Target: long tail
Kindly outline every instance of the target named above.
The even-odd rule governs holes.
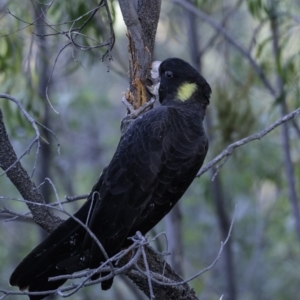
[[[84,228],[73,219],[71,217],[63,223],[40,244],[25,257],[13,272],[10,278],[10,285],[17,286],[22,290],[27,289],[30,291],[46,291],[56,289],[63,284],[67,280],[52,281],[48,281],[48,278],[56,276],[69,274],[86,268],[87,266],[83,264],[79,264],[79,259],[75,260],[80,254],[81,248],[86,232]],[[88,214],[90,203],[86,202],[82,207],[75,215],[79,219],[84,223]],[[45,298],[48,295],[40,295],[36,296],[30,296],[30,300],[37,300]],[[64,261],[70,262],[64,265]],[[74,262],[72,262],[72,256],[74,258]]]

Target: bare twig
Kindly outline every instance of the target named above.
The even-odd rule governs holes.
[[[156,283],[160,285],[169,286],[178,286],[186,283],[200,276],[206,272],[213,268],[220,258],[222,253],[225,246],[228,242],[231,235],[234,223],[236,213],[237,209],[236,205],[233,215],[228,234],[224,242],[221,242],[221,245],[218,253],[216,257],[212,263],[207,267],[198,272],[186,280],[183,280],[179,282],[173,282],[168,278],[162,275],[155,273],[151,272],[151,280]],[[139,271],[143,273],[146,277],[147,276],[147,272],[143,271],[139,268]]]
[[[22,219],[33,220],[33,218],[31,217],[29,212],[22,214],[24,213],[18,213],[9,209],[8,209],[4,207],[3,209],[0,209],[0,215],[2,214],[6,214],[16,216],[22,218]]]
[[[31,124],[35,131],[36,135],[34,139],[29,145],[25,151],[21,154],[19,158],[17,158],[13,164],[12,164],[2,173],[0,175],[1,176],[7,172],[12,168],[20,161],[22,157],[29,153],[35,143],[37,143],[37,150],[36,157],[38,154],[38,150],[40,147],[40,138],[41,138],[39,130],[36,124],[37,124],[35,120],[31,117],[22,104],[22,103],[15,98],[7,94],[4,94],[0,93],[0,98],[7,99],[13,102],[18,106],[22,113]]]
[[[153,300],[155,297],[153,290],[151,278],[150,273],[150,271],[147,258],[145,251],[144,246],[141,246],[143,260],[145,267],[148,281],[149,289],[150,299]],[[141,233],[136,233],[139,234],[140,238],[142,237]]]
[[[90,195],[88,194],[83,194],[85,195],[73,196],[65,196],[65,199],[69,202],[78,201],[76,200],[88,199],[86,198]]]
[[[129,251],[124,251],[109,259],[107,255],[107,261],[103,264],[97,269],[92,271],[81,272],[79,277],[85,277],[87,278],[77,285],[72,285],[68,287],[61,288],[53,291],[49,291],[32,293],[23,292],[23,294],[30,295],[57,293],[65,297],[66,297],[74,293],[79,289],[85,286],[98,283],[108,279],[118,274],[126,273],[130,274],[131,273],[130,269],[135,265],[138,270],[141,270],[142,273],[147,276],[148,280],[149,288],[152,299],[156,293],[152,288],[152,282],[157,284],[166,286],[167,285],[178,288],[178,292],[182,293],[189,291],[181,285],[183,284],[207,271],[211,267],[214,265],[219,258],[221,253],[224,246],[227,243],[229,236],[222,245],[218,256],[211,266],[194,275],[194,277],[187,280],[188,281],[169,279],[164,272],[158,273],[150,271],[148,259],[149,259],[154,255],[148,253],[147,257],[147,261],[145,263],[146,256],[145,247],[147,243],[145,239],[140,239],[141,241],[139,245],[140,253],[139,255],[142,255],[142,261],[145,267],[146,271],[142,270],[137,264],[138,258],[137,254],[135,257],[135,261],[130,260],[130,265],[126,264],[119,269],[112,266],[107,268],[106,269],[106,264],[112,263],[112,262],[125,256]],[[73,216],[72,216],[60,208],[56,208],[61,211],[62,211],[71,217],[75,219],[75,221],[85,228],[85,229],[97,243],[101,249],[101,244],[89,229],[87,225],[82,223],[82,222]],[[100,279],[91,282],[90,279],[95,273],[104,272],[110,271],[109,275],[102,277]],[[6,291],[2,290],[4,296],[10,294],[14,294],[15,292]],[[51,205],[37,204],[46,207],[51,207]],[[74,275],[66,275],[71,277],[70,278],[78,276],[78,274]],[[55,280],[62,279],[62,277],[56,277]],[[29,202],[31,201],[22,200],[22,202]],[[198,299],[193,296],[193,297],[189,299]],[[138,277],[138,274],[133,275]],[[174,293],[174,287],[172,291]],[[33,203],[32,203],[34,205],[38,205]],[[136,240],[134,238],[134,243]],[[149,282],[149,278],[151,279]]]
[[[12,217],[4,221],[7,222],[14,221],[20,218],[27,218],[25,219],[31,218],[32,220],[32,217],[26,217],[32,213],[30,211],[23,214],[10,210],[4,209],[5,210],[0,210],[0,214],[4,213],[12,216]],[[76,201],[80,200],[85,199],[89,196],[87,195],[82,195],[84,196],[73,197],[73,199],[64,201],[61,201],[53,203],[49,203],[47,207],[51,208],[59,205],[62,204],[62,205],[70,203]],[[29,203],[28,204],[34,203],[30,200],[13,197],[0,196],[0,200],[16,201],[25,203],[25,204]]]
[[[52,137],[53,136],[57,143],[57,151],[59,155],[60,153],[60,143],[58,138],[56,134],[49,128],[37,121],[34,122],[43,128],[47,131],[51,133]],[[49,142],[47,141],[46,141],[47,143]]]
[[[59,205],[62,211],[64,210],[62,206],[62,202],[61,202],[59,197],[58,194],[57,190],[54,184],[50,178],[45,178],[45,180],[36,188],[38,189],[42,186],[47,182],[49,182],[49,183],[51,186],[54,192],[57,202],[56,204]]]
[[[56,109],[53,106],[49,98],[48,88],[59,56],[69,45],[73,45],[73,47],[76,50],[86,51],[98,48],[106,48],[106,50],[102,56],[103,61],[108,55],[109,61],[112,59],[111,52],[115,42],[115,37],[113,28],[112,23],[112,18],[107,0],[100,0],[97,6],[84,13],[78,17],[72,20],[67,21],[60,23],[53,24],[47,19],[46,14],[49,10],[54,2],[55,1],[51,1],[47,4],[40,5],[40,3],[34,3],[34,1],[31,1],[32,5],[35,10],[38,17],[32,21],[26,21],[7,10],[7,13],[14,18],[27,25],[26,26],[17,30],[16,32],[24,29],[30,26],[44,26],[55,32],[53,33],[33,33],[34,35],[42,37],[52,35],[63,35],[70,41],[60,49],[57,55],[47,84],[45,93],[48,102],[54,112],[58,113]],[[94,41],[94,39],[80,33],[95,16],[98,11],[103,8],[105,8],[105,12],[107,16],[108,24],[110,32],[110,35],[108,39],[102,43]],[[76,37],[84,35],[86,38],[95,42],[95,45],[82,45],[76,42]],[[76,23],[84,18],[87,18],[80,27],[76,26],[75,28]],[[71,24],[69,30],[61,30],[60,26],[66,25]],[[40,7],[45,6],[45,10]],[[40,9],[37,9],[38,6]],[[13,32],[9,34],[13,34]]]
[[[52,68],[51,71],[49,78],[47,83],[45,92],[46,98],[50,106],[55,113],[59,114],[59,113],[53,106],[49,98],[49,96],[48,91],[49,87],[53,74],[56,64],[61,53],[70,45],[71,45],[71,42],[69,42],[60,49],[56,57]]]
[[[200,170],[195,177],[199,177],[210,169],[223,159],[225,158],[225,161],[220,164],[217,168],[217,173],[213,176],[217,176],[216,175],[226,162],[227,160],[232,154],[235,149],[248,143],[254,140],[259,140],[269,133],[277,127],[294,118],[300,114],[300,106],[299,108],[281,118],[261,131],[233,143],[228,146],[217,156],[211,161],[203,167]]]

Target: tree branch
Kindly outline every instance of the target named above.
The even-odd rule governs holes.
[[[217,156],[211,161],[199,170],[199,171],[195,177],[199,177],[206,172],[211,168],[214,166],[224,158],[225,158],[225,161],[223,162],[218,166],[217,165],[217,170],[213,178],[214,180],[214,178],[226,162],[227,160],[232,154],[235,149],[248,143],[254,140],[259,140],[269,133],[277,127],[281,125],[294,118],[300,114],[300,106],[299,108],[281,118],[263,130],[259,132],[242,139],[233,143],[228,146]]]
[[[153,293],[156,299],[162,299],[175,300],[179,299],[198,300],[198,299],[193,289],[191,289],[187,283],[178,275],[176,273],[165,261],[162,256],[157,254],[151,247],[145,246],[144,250],[147,258],[148,265],[150,266],[151,280]],[[126,274],[138,287],[142,291],[150,298],[150,289],[148,283],[148,278],[144,264],[144,261],[141,257],[137,263],[139,269],[132,269]],[[154,274],[161,275],[166,279],[165,282],[160,281],[158,284],[154,279],[155,278]],[[168,282],[172,284],[169,285],[163,285]],[[122,265],[125,262],[121,261]]]
[[[123,18],[127,28],[128,32],[129,46],[128,44],[129,62],[129,81],[130,89],[126,96],[127,100],[132,104],[135,109],[142,105],[150,99],[150,95],[147,91],[145,84],[152,60],[155,38],[159,17],[161,4],[161,0],[154,0],[150,1],[146,0],[139,0],[137,10],[134,6],[133,1],[129,0],[119,0],[119,4],[122,12]]]
[[[16,155],[16,154],[8,138],[8,137],[3,120],[2,112],[0,109],[0,164],[1,168],[5,171],[7,176],[15,186],[18,190],[24,199],[29,199],[33,202],[41,204],[45,204],[44,199],[42,195],[36,187],[34,183],[26,171],[22,166]],[[31,212],[35,222],[47,231],[51,232],[62,222],[60,218],[54,215],[48,208],[38,205],[31,204],[27,202],[27,205]]]

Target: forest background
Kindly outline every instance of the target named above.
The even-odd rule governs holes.
[[[117,0],[109,2],[116,42],[111,52],[101,60],[107,48],[96,46],[112,38],[106,11],[100,9],[78,40],[84,47],[66,46],[65,34],[54,34],[56,30],[68,32],[74,26],[79,26],[96,8],[99,1],[52,1],[42,6],[34,1],[1,0],[0,5],[0,93],[6,93],[20,100],[28,113],[55,133],[61,146],[50,132],[42,129],[42,135],[50,144],[41,141],[41,148],[36,162],[36,147],[22,158],[22,163],[37,185],[46,182],[40,188],[47,203],[56,202],[56,195],[52,185],[44,178],[50,178],[60,198],[88,193],[104,167],[109,163],[120,137],[120,121],[127,112],[121,100],[128,87],[128,61],[126,28]],[[283,123],[264,137],[236,149],[220,169],[213,168],[195,180],[174,211],[155,228],[151,235],[166,231],[168,239],[168,250],[173,254],[167,259],[179,275],[188,278],[210,264],[218,254],[221,242],[226,239],[233,214],[236,209],[233,230],[219,261],[212,269],[188,283],[194,288],[199,299],[242,299],[294,299],[299,294],[300,218],[299,202],[300,188],[300,125],[299,117]],[[162,2],[153,60],[163,60],[169,57],[179,57],[188,61],[202,73],[211,86],[213,91],[206,119],[206,128],[211,142],[206,164],[232,143],[266,128],[300,107],[300,4],[297,0],[199,1],[170,0]],[[27,210],[26,205],[11,198],[21,198],[17,190],[4,173],[0,176],[0,289],[11,290],[7,281],[15,265],[47,234],[30,219],[22,218],[11,220],[16,212],[23,215]],[[0,99],[0,105],[10,140],[18,156],[26,150],[34,135],[33,127],[24,117],[19,107],[6,99]],[[123,275],[116,278],[113,290],[101,293],[99,285],[82,289],[69,299],[143,299],[143,294]],[[41,26],[36,15],[43,10],[49,24],[61,24],[58,26]],[[151,245],[166,251],[166,240],[161,236]],[[68,212],[75,212],[85,200],[67,203]],[[10,296],[6,299],[25,299],[25,296]]]

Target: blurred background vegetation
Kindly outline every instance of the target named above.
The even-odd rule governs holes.
[[[51,144],[42,143],[33,179],[39,185],[47,176],[53,181],[61,199],[66,195],[88,194],[104,166],[109,163],[120,137],[120,121],[127,111],[121,103],[122,94],[128,90],[126,29],[117,1],[110,1],[116,40],[112,53],[113,60],[101,59],[106,49],[100,48],[83,51],[110,37],[106,11],[100,10],[78,38],[83,47],[70,46],[61,51],[68,41],[64,34],[44,36],[59,31],[67,32],[73,27],[82,25],[85,19],[80,17],[95,8],[99,1],[55,1],[50,5],[41,5],[33,1],[1,0],[0,8],[0,93],[7,93],[19,99],[33,117],[53,130],[59,139],[60,155],[55,139],[44,130],[43,135]],[[155,233],[167,231],[173,257],[170,261],[174,268],[186,279],[210,264],[217,255],[221,243],[226,237],[235,206],[237,210],[232,236],[217,265],[211,270],[190,283],[201,300],[219,299],[224,294],[223,300],[296,299],[299,294],[300,228],[299,210],[300,180],[300,123],[298,118],[275,130],[259,141],[255,141],[236,150],[212,183],[213,169],[195,180],[173,213],[173,218],[168,217],[155,228]],[[300,4],[298,0],[187,1],[163,1],[156,40],[154,60],[163,60],[169,57],[179,57],[188,61],[200,71],[212,87],[213,92],[206,120],[207,131],[210,138],[210,148],[206,163],[231,143],[261,130],[284,115],[300,106]],[[8,278],[17,264],[46,234],[30,221],[22,220],[9,221],[10,216],[2,212],[0,222],[0,288],[9,289]],[[14,103],[1,99],[0,104],[11,142],[19,155],[24,151],[34,136],[32,127]],[[117,279],[112,290],[103,293],[99,286],[85,288],[69,299],[141,299],[145,297],[123,276]],[[21,197],[5,175],[0,177],[0,195],[6,197]],[[28,210],[23,203],[0,198],[0,207],[23,213]],[[35,148],[21,160],[29,173],[34,170]],[[56,201],[52,187],[47,183],[41,187],[47,202]],[[43,10],[48,24],[61,24],[51,27],[42,25],[37,18]],[[68,205],[68,210],[73,213],[83,204],[81,200]],[[154,246],[166,249],[166,243],[162,236]],[[266,84],[251,62],[258,66],[268,80]],[[45,94],[47,88],[50,100],[57,113],[50,106]],[[6,299],[26,299],[20,296],[10,296]],[[244,53],[236,46],[241,45]],[[212,26],[211,19],[217,27]]]

